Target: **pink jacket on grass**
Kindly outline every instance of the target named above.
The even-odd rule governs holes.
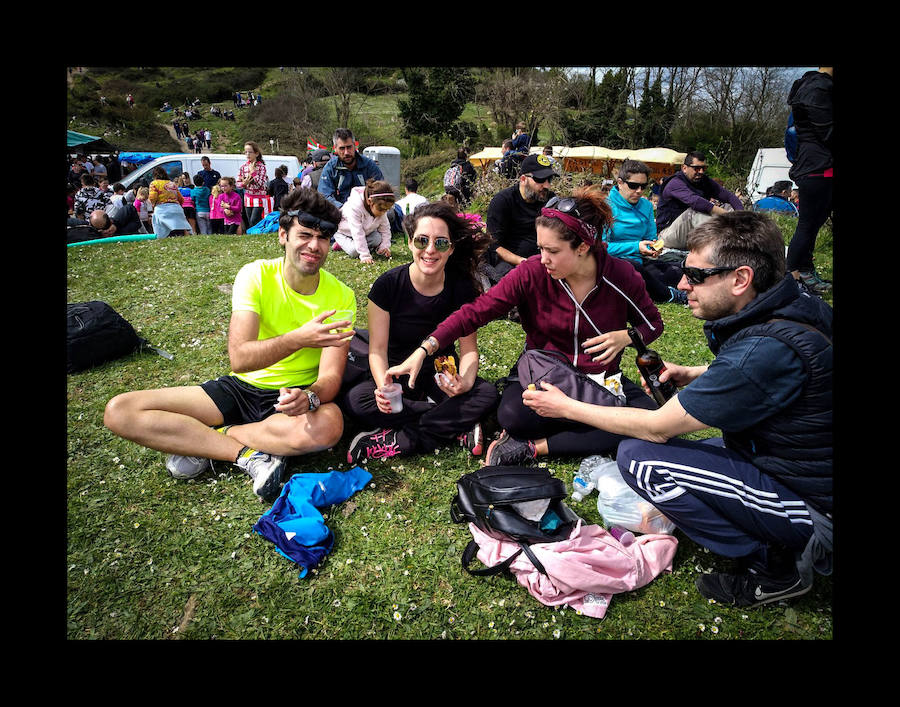
[[[539,601],[548,606],[566,605],[594,618],[603,618],[613,594],[635,590],[649,583],[661,573],[671,571],[678,540],[672,535],[650,534],[638,536],[630,546],[624,546],[599,525],[583,525],[579,520],[567,541],[531,544],[531,549],[548,574],[541,574],[523,552],[514,560],[509,568],[519,582]],[[517,543],[501,539],[482,531],[471,522],[468,527],[479,547],[477,559],[487,567],[496,566],[521,548]]]

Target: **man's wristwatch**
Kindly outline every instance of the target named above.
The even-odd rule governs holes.
[[[321,402],[317,394],[313,390],[307,389],[303,392],[305,392],[308,398],[309,404],[309,412],[313,412],[317,410],[320,406]]]

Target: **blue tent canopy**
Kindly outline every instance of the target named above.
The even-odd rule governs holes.
[[[119,162],[127,162],[131,164],[140,165],[151,161],[156,158],[168,155],[179,154],[181,153],[167,152],[119,152]]]

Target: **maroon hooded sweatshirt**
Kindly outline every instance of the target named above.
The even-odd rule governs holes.
[[[504,316],[514,307],[518,308],[521,324],[526,334],[525,348],[560,351],[580,370],[586,373],[606,372],[611,375],[619,371],[621,353],[606,365],[592,361],[591,356],[584,353],[581,344],[599,333],[624,329],[629,322],[648,344],[660,336],[663,330],[663,323],[659,311],[648,295],[643,278],[629,262],[607,255],[605,248],[595,253],[598,265],[597,283],[577,309],[564,281],[552,279],[540,261],[540,255],[532,256],[511,271],[489,290],[451,315],[432,333],[442,348],[475,331],[489,322]]]

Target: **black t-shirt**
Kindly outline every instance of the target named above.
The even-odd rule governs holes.
[[[490,203],[487,213],[487,230],[495,240],[493,248],[502,247],[522,257],[529,257],[538,253],[535,221],[545,203],[527,202],[521,197],[518,183],[497,193]],[[551,191],[548,199],[555,195]]]
[[[382,274],[373,284],[368,295],[369,300],[390,314],[388,349],[388,364],[392,366],[403,362],[439,324],[463,305],[475,299],[479,294],[470,277],[447,268],[444,288],[438,295],[424,296],[414,288],[409,275],[409,264],[403,264]],[[433,375],[432,357],[428,357],[423,365],[420,374]],[[452,343],[434,355],[447,355],[455,353]]]

